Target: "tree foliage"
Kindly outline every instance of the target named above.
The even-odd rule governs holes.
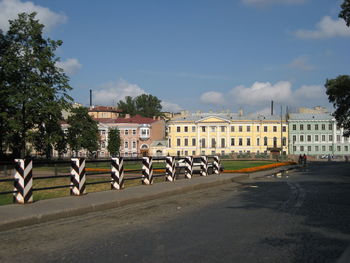
[[[344,19],[346,23],[347,26],[350,27],[350,0],[344,0],[344,1],[341,6],[341,10],[342,9],[339,15],[339,17]]]
[[[120,132],[118,128],[114,129],[109,130],[108,137],[108,144],[107,148],[111,155],[111,156],[115,156],[119,155],[119,151],[121,142],[120,137]]]
[[[68,117],[67,123],[69,124],[67,139],[69,145],[76,155],[80,149],[86,149],[90,154],[94,151],[98,151],[98,141],[99,139],[97,122],[93,120],[89,114],[87,109],[83,107],[73,108],[71,112],[73,114]]]
[[[138,114],[145,117],[162,116],[161,109],[162,111],[161,101],[155,96],[148,94],[143,94],[133,98],[129,96],[125,97],[125,101],[120,100],[117,104],[118,109],[123,110],[121,111],[125,114],[129,114],[133,116],[137,114]]]
[[[350,76],[346,75],[341,75],[334,79],[327,80],[325,85],[326,89],[326,93],[328,96],[329,101],[333,104],[336,109],[333,115],[334,115],[339,125],[344,128],[344,136],[350,136]]]
[[[58,123],[62,118],[61,112],[63,108],[68,108],[72,99],[67,93],[71,88],[68,83],[69,79],[60,68],[56,67],[57,58],[54,53],[58,47],[62,45],[62,41],[56,41],[49,39],[45,39],[42,34],[44,26],[35,19],[36,13],[20,13],[17,19],[9,21],[10,25],[8,32],[5,34],[0,34],[0,63],[1,89],[0,93],[1,101],[0,134],[1,138],[0,142],[7,142],[14,155],[24,157],[26,145],[31,138],[35,138],[34,142],[37,149],[45,150],[47,154],[52,145],[62,141]]]

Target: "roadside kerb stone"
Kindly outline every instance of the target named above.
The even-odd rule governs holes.
[[[101,211],[115,208],[130,204],[152,200],[159,198],[211,187],[252,178],[252,174],[222,174],[218,175],[213,175],[206,177],[195,177],[190,180],[186,179],[169,182],[159,183],[147,186],[143,185],[127,188],[123,190],[112,190],[87,194],[80,196],[70,196],[58,198],[37,201],[31,204],[22,205],[16,204],[0,206],[0,231],[7,230],[18,227],[26,226],[49,221],[57,219],[86,214],[92,212]],[[278,168],[266,171],[260,171],[258,176],[265,176],[273,174],[287,168],[279,167]]]

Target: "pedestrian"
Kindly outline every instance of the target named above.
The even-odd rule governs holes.
[[[302,156],[304,167],[306,165],[307,157],[304,153],[303,158]]]
[[[298,164],[301,165],[302,163],[303,158],[301,154],[299,155]]]

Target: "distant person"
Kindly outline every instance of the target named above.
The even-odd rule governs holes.
[[[302,158],[304,166],[306,165],[307,160],[307,156],[304,154]]]
[[[301,165],[302,164],[303,158],[301,154],[299,155],[298,164]]]

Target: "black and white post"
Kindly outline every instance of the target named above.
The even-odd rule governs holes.
[[[114,189],[119,190],[124,188],[124,174],[123,159],[122,157],[118,157],[116,158],[111,158],[111,189]]]
[[[82,195],[86,193],[85,184],[86,180],[85,167],[85,159],[83,158],[72,158],[71,161],[71,184],[70,182],[71,187],[70,191],[71,195],[75,195],[77,196]]]
[[[14,202],[22,204],[29,203],[33,202],[32,187],[33,187],[32,166],[32,160],[20,159],[15,159],[14,187],[14,191],[16,191],[16,193],[14,193]]]
[[[213,173],[215,174],[219,174],[220,172],[220,161],[219,156],[214,156],[213,159],[214,159],[213,164]]]
[[[175,181],[175,157],[169,156],[167,156],[166,159],[166,180],[169,181]]]
[[[201,176],[207,176],[208,172],[208,161],[207,156],[201,156],[200,172]]]
[[[193,172],[193,157],[191,156],[186,156],[185,159],[185,178],[190,179],[192,178]]]
[[[144,184],[148,185],[153,184],[153,166],[152,157],[143,157],[142,160],[143,165],[142,168],[142,184]]]

